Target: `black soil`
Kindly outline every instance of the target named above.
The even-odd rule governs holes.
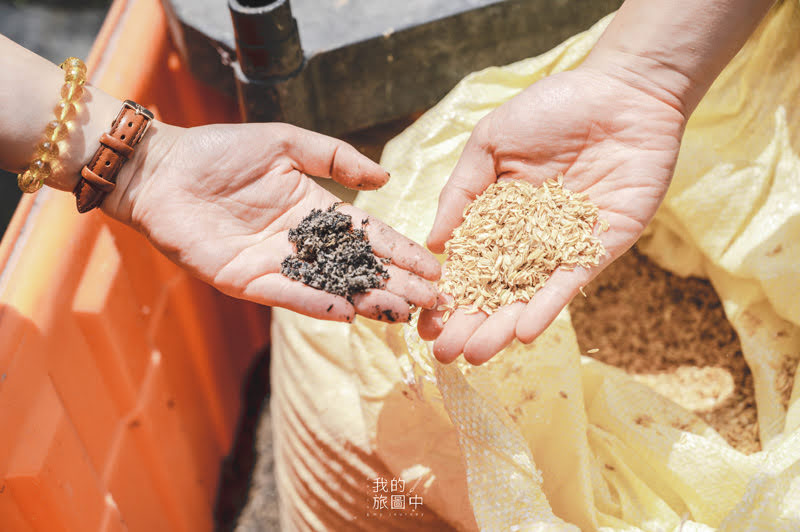
[[[281,273],[314,288],[345,297],[352,303],[354,295],[375,288],[382,287],[389,275],[384,265],[388,261],[375,256],[364,229],[354,228],[351,216],[336,210],[337,203],[324,211],[315,209],[301,221],[299,225],[289,231],[288,240],[295,245],[296,253],[285,258],[282,263]]]

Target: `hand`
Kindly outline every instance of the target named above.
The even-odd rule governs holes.
[[[391,259],[387,286],[355,296],[353,305],[344,298],[314,289],[280,274],[282,260],[296,250],[288,240],[288,230],[297,225],[313,208],[324,209],[339,200],[306,175],[329,177],[346,186],[363,190],[379,188],[390,178],[381,167],[344,142],[284,124],[255,124],[217,125],[185,129],[155,123],[157,142],[149,133],[144,142],[144,155],[126,165],[117,188],[121,193],[107,197],[103,210],[143,232],[151,243],[174,262],[225,293],[262,304],[283,307],[317,318],[351,322],[356,313],[375,319],[409,320],[409,304],[430,308],[436,301],[436,292],[430,281],[439,277],[439,263],[429,252],[353,206],[341,206],[337,210],[351,215],[356,228],[368,217],[366,230],[376,255]]]
[[[440,196],[438,211],[427,244],[432,251],[441,253],[452,232],[463,221],[463,209],[489,185],[499,179],[522,179],[538,185],[563,173],[565,188],[588,194],[590,201],[600,206],[600,218],[610,223],[610,229],[599,236],[608,254],[598,266],[589,269],[557,270],[527,304],[519,302],[503,307],[489,318],[485,313],[465,314],[465,310],[456,310],[443,326],[441,311],[424,311],[419,322],[419,334],[426,339],[436,338],[434,353],[441,362],[450,362],[463,352],[467,360],[475,364],[486,362],[516,337],[526,343],[532,342],[555,318],[577,293],[614,259],[627,250],[639,237],[664,197],[674,170],[686,118],[678,108],[642,88],[637,88],[616,77],[585,67],[544,78],[493,111],[478,123]]]

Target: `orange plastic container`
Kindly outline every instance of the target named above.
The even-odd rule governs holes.
[[[221,460],[230,450],[239,412],[241,381],[254,356],[268,345],[268,309],[229,298],[184,273],[154,250],[142,236],[96,212],[78,216],[71,195],[46,189],[22,201],[0,246],[0,531],[143,531],[195,532],[213,530],[212,513]],[[92,82],[117,97],[134,99],[156,112],[164,121],[187,126],[238,119],[234,101],[198,84],[185,71],[168,38],[165,18],[159,0],[117,0],[113,5],[88,61]]]

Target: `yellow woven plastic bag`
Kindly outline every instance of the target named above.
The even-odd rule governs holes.
[[[800,530],[800,387],[795,376],[800,350],[800,4],[788,0],[777,4],[753,37],[715,83],[689,122],[672,187],[640,247],[667,270],[710,277],[739,336],[754,377],[762,451],[748,456],[738,452],[698,417],[629,378],[624,372],[582,357],[566,310],[530,347],[515,342],[482,368],[437,364],[411,328],[359,320],[352,326],[319,322],[281,310],[274,313],[272,384],[277,476],[284,530],[566,530],[729,531]],[[381,163],[394,175],[389,185],[376,193],[360,194],[355,204],[381,217],[415,240],[423,241],[432,223],[439,193],[475,124],[482,116],[541,77],[579,65],[608,23],[608,18],[542,56],[473,74],[387,147]],[[425,502],[417,513],[374,509],[374,481],[380,478],[400,478]]]

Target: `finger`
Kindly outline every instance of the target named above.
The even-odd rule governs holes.
[[[552,322],[561,311],[598,272],[597,268],[590,270],[579,268],[570,271],[558,268],[542,288],[538,290],[527,304],[517,323],[516,330],[516,335],[523,343],[529,343],[536,339]]]
[[[286,308],[310,317],[327,320],[351,322],[355,315],[355,309],[345,298],[318,290],[277,273],[260,276],[247,284],[241,297],[260,304]]]
[[[355,309],[358,314],[371,319],[392,323],[403,323],[409,321],[410,317],[410,311],[408,303],[400,296],[384,290],[377,290],[373,289],[361,294],[354,296],[354,305]]]
[[[418,321],[417,330],[420,338],[426,341],[431,341],[436,339],[440,334],[444,327],[443,316],[445,311],[439,311],[435,310],[422,310]]]
[[[445,242],[450,239],[453,231],[463,220],[463,212],[466,206],[470,203],[491,184],[496,181],[496,175],[493,157],[489,145],[483,140],[486,136],[485,127],[479,123],[468,140],[456,166],[440,194],[436,216],[430,233],[427,240],[427,245],[430,250],[436,253],[443,253]]]
[[[481,365],[498,353],[515,339],[517,323],[526,306],[524,302],[517,302],[500,308],[485,320],[472,335],[464,346],[464,356],[467,361],[475,365]]]
[[[446,311],[437,309],[452,302],[452,297],[446,294],[440,293],[437,295],[436,308],[428,310],[423,310],[420,314],[417,329],[421,339],[431,341],[437,338],[441,332],[444,326],[443,317]]]
[[[433,349],[434,355],[440,362],[449,363],[456,359],[463,351],[464,346],[474,332],[487,318],[486,314],[482,312],[467,314],[465,310],[461,309],[457,309],[445,324],[441,333],[434,343]]]
[[[432,308],[436,306],[437,298],[437,291],[431,282],[425,280],[420,277],[394,265],[389,265],[386,267],[390,276],[385,287],[386,290],[401,297],[407,302],[422,308]]]
[[[340,140],[292,126],[284,125],[290,130],[289,137],[292,141],[286,148],[288,153],[294,164],[295,168],[304,173],[318,177],[330,177],[335,181],[349,188],[363,190],[372,190],[382,187],[389,179],[389,174],[379,165],[361,153],[352,146]]]
[[[354,227],[362,227],[366,232],[374,252],[377,256],[390,259],[395,265],[416,274],[425,279],[432,280],[439,279],[441,272],[441,267],[437,259],[422,246],[402,235],[381,221],[350,205],[340,205],[338,210],[352,216]]]

